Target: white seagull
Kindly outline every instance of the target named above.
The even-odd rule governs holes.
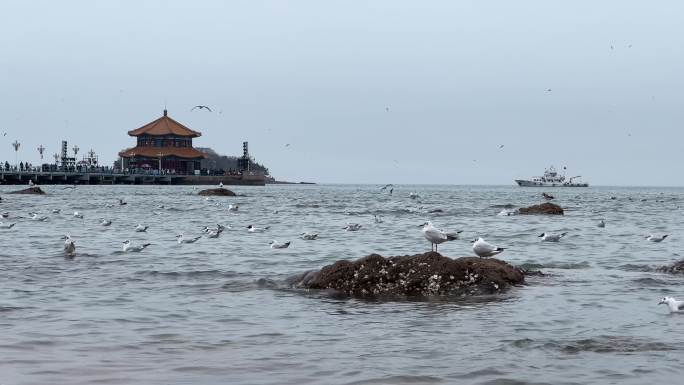
[[[667,297],[661,298],[661,301],[657,304],[661,305],[662,304],[666,304],[668,307],[671,313],[679,312],[680,311],[684,310],[684,301],[679,301],[672,297]]]
[[[31,215],[30,219],[32,220],[39,221],[46,221],[48,218],[45,216],[38,216],[38,214],[36,213],[29,213],[29,215]]]
[[[455,232],[451,232],[447,233],[434,227],[429,220],[422,225],[422,232],[424,236],[427,240],[431,242],[431,250],[437,251],[437,246],[442,243],[458,239],[459,234],[462,231]]]
[[[106,227],[111,225],[112,223],[112,221],[110,220],[104,219],[106,218],[101,218],[100,226],[101,225]]]
[[[301,234],[300,233],[300,238],[304,240],[316,240],[318,236],[318,234],[316,233],[310,233],[306,232]]]
[[[383,221],[382,216],[379,215],[375,215],[374,213],[374,222],[377,223],[383,223]]]
[[[419,198],[419,195],[417,193],[413,192],[412,191],[409,195],[409,196],[411,199],[415,199]]]
[[[250,226],[247,226],[248,232],[252,233],[263,232],[269,229],[269,226],[267,226],[263,228],[259,228],[252,225],[248,225]]]
[[[205,231],[207,238],[218,238],[221,233],[222,232],[214,229],[207,229],[207,231]]]
[[[538,237],[542,238],[541,241],[544,242],[558,242],[568,233],[564,232],[560,234],[551,234],[543,233],[538,236]]]
[[[235,212],[238,211],[239,207],[237,204],[229,204],[228,208],[228,212],[229,211]]]
[[[83,214],[82,214],[77,211],[76,210],[73,214],[74,217],[76,218],[83,219]]]
[[[144,250],[146,248],[152,244],[148,243],[136,246],[131,245],[131,244],[130,240],[125,240],[123,243],[123,252],[140,252]]]
[[[8,223],[0,222],[0,228],[5,229],[10,229],[14,227],[16,223]]]
[[[664,239],[668,237],[668,235],[667,234],[659,237],[651,234],[646,237],[646,240],[658,243],[663,241]]]
[[[135,228],[135,231],[138,232],[146,232],[149,226],[143,226],[142,224],[138,224]]]
[[[363,226],[357,223],[347,223],[346,228],[345,226],[344,230],[349,231],[357,231],[361,229],[362,227]]]
[[[74,254],[76,249],[75,242],[69,235],[65,235],[61,238],[64,240],[64,245],[63,249],[65,254],[71,256]]]
[[[181,234],[180,234],[176,236],[178,244],[189,244],[194,243],[200,239],[201,237],[202,236],[198,236],[193,238],[188,239],[184,239],[183,235]]]
[[[53,209],[52,212],[54,214],[59,214],[61,211],[61,209]]]
[[[474,253],[481,258],[490,257],[501,253],[506,249],[499,247],[497,247],[487,242],[483,238],[479,237],[473,244],[472,248]]]
[[[271,240],[273,241],[269,242],[270,246],[270,248],[275,249],[282,249],[287,248],[289,247],[291,243],[290,241],[283,243],[279,243],[279,242],[275,240]]]

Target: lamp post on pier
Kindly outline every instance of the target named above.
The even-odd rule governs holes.
[[[43,159],[43,154],[45,150],[45,148],[41,143],[37,149],[40,155],[41,162]]]

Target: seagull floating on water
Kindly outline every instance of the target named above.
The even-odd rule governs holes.
[[[228,209],[228,211],[237,212],[239,208],[240,207],[236,204],[229,204]]]
[[[148,226],[143,226],[142,224],[138,224],[135,228],[135,231],[138,232],[146,232],[146,230],[150,227]]]
[[[497,247],[487,242],[481,237],[474,241],[472,248],[474,253],[481,258],[491,257],[498,254],[502,253],[505,249],[500,247]]]
[[[74,217],[76,218],[83,219],[83,214],[82,214],[77,211],[76,210],[73,214]]]
[[[103,218],[101,218],[100,226],[101,225],[106,227],[111,225],[112,223],[112,221],[111,220],[107,220]]]
[[[424,236],[427,240],[431,242],[431,250],[437,251],[437,246],[442,243],[458,239],[459,234],[462,231],[454,232],[445,232],[434,227],[432,223],[429,221],[422,224],[422,232]]]
[[[657,243],[661,242],[670,235],[663,235],[659,237],[651,234],[646,237],[646,240]]]
[[[63,247],[65,255],[71,256],[75,253],[76,247],[75,245],[75,241],[71,239],[70,235],[65,235],[61,238],[64,240],[64,247]]]
[[[600,228],[605,228],[605,224],[606,225],[604,220],[602,218],[597,225]]]
[[[189,244],[197,242],[201,237],[202,236],[193,237],[195,238],[185,239],[182,234],[180,234],[176,236],[178,244]]]
[[[0,212],[0,217],[4,218],[8,218],[9,216],[9,212],[2,212],[1,214]]]
[[[411,199],[415,199],[419,198],[419,195],[417,193],[413,192],[412,191],[409,195],[409,196]]]
[[[256,227],[252,225],[248,225],[250,226],[247,226],[248,232],[253,233],[259,232],[263,232],[269,229],[269,226],[267,226],[263,228]]]
[[[127,205],[127,201],[126,203],[123,199],[118,199],[119,205]]]
[[[383,221],[382,216],[379,215],[375,215],[374,213],[374,222],[377,223],[383,223]]]
[[[16,223],[8,223],[0,222],[0,228],[5,229],[10,229],[14,227]]]
[[[318,234],[316,233],[310,233],[306,232],[301,234],[300,233],[300,238],[304,240],[316,240],[318,236]]]
[[[344,229],[347,231],[357,231],[361,229],[362,227],[363,226],[357,223],[347,223],[346,227]]]
[[[555,199],[555,197],[544,192],[543,191],[542,196],[543,198],[547,200],[551,200]]]
[[[140,252],[142,251],[146,248],[151,245],[150,243],[134,246],[131,244],[130,240],[125,240],[123,243],[123,252]]]
[[[270,248],[275,249],[282,249],[287,248],[290,246],[291,242],[289,241],[282,243],[277,242],[279,241],[273,240],[270,243],[269,241],[270,247]]]
[[[662,298],[658,305],[665,304],[667,305],[671,313],[675,313],[684,310],[684,301],[679,301],[672,297],[667,296],[667,297]]]
[[[54,214],[59,214],[61,211],[61,209],[53,209],[52,212]]]
[[[538,237],[542,238],[541,241],[546,242],[559,242],[567,233],[568,232],[564,232],[560,234],[553,234],[543,233],[538,236]]]
[[[45,221],[49,218],[45,216],[40,216],[36,213],[29,213],[29,215],[31,215],[30,219],[36,221]]]

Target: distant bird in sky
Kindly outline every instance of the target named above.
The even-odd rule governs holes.
[[[195,109],[205,109],[209,111],[209,112],[213,112],[210,107],[209,107],[205,105],[195,105],[191,110],[191,111]]]
[[[544,91],[548,92],[551,92],[553,90],[549,88]]]
[[[385,107],[386,112],[389,112],[389,107]]]
[[[289,147],[290,145],[290,143],[288,143],[284,145],[286,146],[284,147]]]
[[[613,50],[614,48],[614,46],[612,45],[610,45],[610,49]]]
[[[4,131],[3,136],[6,136],[7,134],[7,132],[5,132]]]
[[[499,147],[499,149],[505,148],[504,147],[504,146],[502,143]]]

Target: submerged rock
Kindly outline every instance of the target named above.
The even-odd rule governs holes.
[[[684,274],[684,260],[680,260],[670,265],[660,267],[655,270],[657,271],[666,273],[677,274]]]
[[[376,253],[354,261],[339,261],[324,267],[318,271],[309,271],[290,279],[289,284],[294,287],[312,289],[331,290],[354,296],[404,295],[411,296],[493,294],[504,291],[515,285],[524,284],[524,272],[516,267],[497,259],[486,259],[475,257],[447,258],[436,252],[429,252],[410,256],[382,257]]]
[[[203,196],[236,196],[236,194],[230,190],[223,188],[215,188],[213,189],[206,189],[199,192],[198,195]]]
[[[564,210],[558,205],[551,203],[547,202],[539,205],[535,205],[525,208],[520,208],[518,211],[519,214],[526,215],[540,214],[545,215],[564,215]]]
[[[45,193],[40,187],[34,186],[35,187],[30,187],[25,189],[11,192],[8,194],[27,194],[44,195]]]

